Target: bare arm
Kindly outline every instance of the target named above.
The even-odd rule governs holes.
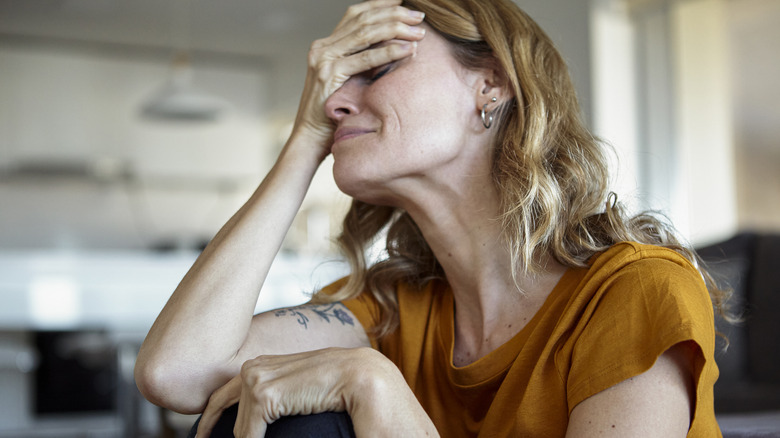
[[[142,393],[153,402],[183,412],[195,412],[201,409],[211,392],[237,372],[235,361],[237,353],[247,338],[251,325],[266,320],[262,317],[253,318],[253,312],[261,287],[288,228],[298,209],[321,158],[312,153],[294,150],[297,145],[291,141],[272,170],[251,198],[222,229],[207,247],[181,282],[156,320],[142,346],[136,364],[136,380]],[[267,334],[270,340],[284,332],[273,333],[279,327],[269,327]]]
[[[572,410],[566,437],[570,438],[589,437],[686,437],[690,425],[695,399],[695,392],[692,374],[693,355],[691,346],[685,342],[674,346],[661,355],[651,369],[640,375],[622,382],[583,401]]]
[[[413,41],[423,37],[412,28],[423,20],[400,6],[401,0],[372,0],[351,7],[332,35],[313,44],[309,56],[309,69],[293,132],[272,170],[247,202],[216,235],[181,282],[156,320],[140,350],[135,369],[136,382],[143,395],[155,403],[180,412],[193,413],[201,411],[212,392],[236,375],[245,360],[263,354],[291,353],[331,346],[366,346],[363,328],[331,325],[314,334],[300,330],[295,320],[278,318],[272,314],[252,315],[258,295],[272,262],[307,191],[316,170],[331,148],[333,125],[324,112],[324,101],[355,74],[413,54],[413,44],[390,44],[379,47],[371,46],[382,41]]]

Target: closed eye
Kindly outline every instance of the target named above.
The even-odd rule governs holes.
[[[375,71],[370,78],[370,82],[375,82],[385,75],[386,74],[391,70],[391,65],[385,65],[376,70]]]
[[[392,70],[393,63],[390,63],[383,65],[367,71],[364,74],[365,79],[366,77],[367,82],[372,83],[376,82],[386,74]]]

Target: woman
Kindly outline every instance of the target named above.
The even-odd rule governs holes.
[[[238,402],[236,436],[263,436],[268,425],[287,416],[346,410],[358,436],[720,436],[712,407],[712,387],[715,380],[713,306],[693,253],[678,244],[664,224],[647,214],[627,219],[607,189],[607,164],[599,144],[584,127],[566,66],[544,32],[508,0],[387,0],[372,0],[351,7],[332,35],[311,45],[307,80],[293,132],[271,172],[248,201],[214,238],[171,297],[142,346],[136,366],[136,379],[143,394],[153,402],[184,413],[203,412],[199,434],[206,437],[223,410]],[[307,306],[251,315],[266,273],[321,161],[332,152],[334,178],[341,190],[354,198],[339,241],[353,269],[349,277],[321,290]],[[387,259],[368,267],[363,251],[383,229],[387,230]],[[724,294],[711,286],[710,293],[718,310]]]

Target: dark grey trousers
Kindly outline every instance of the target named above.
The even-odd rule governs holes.
[[[355,438],[352,422],[348,414],[343,412],[337,413],[329,413],[284,417],[269,425],[266,432],[265,438],[288,438],[292,437],[307,438]],[[211,438],[232,438],[238,409],[237,404],[225,410],[212,431]],[[198,417],[187,438],[194,438],[200,419]]]

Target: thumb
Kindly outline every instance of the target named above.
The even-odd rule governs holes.
[[[196,438],[208,438],[225,410],[239,401],[241,390],[241,381],[240,374],[232,379],[226,384],[215,391],[210,398],[204,411],[199,421]]]

